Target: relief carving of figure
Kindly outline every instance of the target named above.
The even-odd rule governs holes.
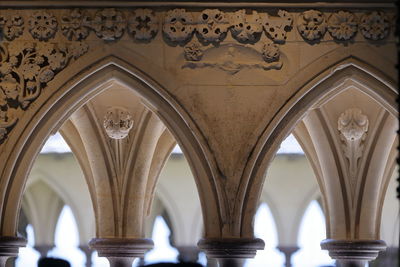
[[[328,30],[332,37],[338,40],[348,40],[350,39],[357,33],[358,25],[356,16],[352,13],[344,11],[340,11],[338,12],[332,13],[328,20]]]
[[[45,11],[38,11],[33,13],[30,17],[28,22],[29,24],[29,32],[31,33],[32,37],[41,41],[46,41],[53,37],[54,37],[55,34],[57,29],[57,24],[58,26],[57,20],[55,16]]]
[[[91,23],[91,26],[95,32],[98,37],[104,40],[108,41],[112,41],[121,38],[124,32],[126,25],[126,21],[124,15],[119,11],[112,8],[106,8],[96,13],[95,17]]]
[[[229,26],[230,28],[229,20],[225,13],[217,9],[204,9],[200,14],[198,18],[197,25],[196,29],[200,38],[208,42],[219,42],[223,40],[227,33]]]
[[[168,11],[165,17],[164,23],[163,30],[168,39],[174,42],[184,42],[191,38],[194,30],[194,23],[193,18],[191,13],[187,12],[183,9],[174,9],[169,11]]]
[[[89,25],[90,25],[89,17],[85,15],[84,11],[79,9],[75,9],[62,16],[60,26],[61,24],[61,29],[65,37],[66,37],[70,40],[78,41],[83,40],[89,35],[90,29]]]
[[[390,30],[390,26],[388,18],[383,12],[373,11],[373,12],[363,15],[360,22],[360,28],[361,32],[365,38],[372,40],[380,40],[385,39],[388,35]]]
[[[290,31],[293,21],[293,19],[289,12],[283,10],[279,10],[278,13],[278,17],[269,16],[267,13],[263,20],[263,24],[264,30],[268,37],[270,38],[275,42],[280,42],[278,43],[284,42],[287,38],[286,34]]]
[[[256,11],[253,11],[252,14],[246,14],[246,10],[239,10],[232,15],[232,21],[233,27],[231,28],[232,36],[240,42],[247,43],[252,43],[257,41],[263,29],[262,25],[262,21],[259,15]]]
[[[17,14],[13,15],[8,15],[0,16],[0,26],[3,30],[4,37],[8,40],[11,41],[18,37],[22,35],[24,27],[24,21],[23,19],[20,15]]]
[[[310,41],[314,41],[322,38],[324,35],[326,31],[326,25],[325,18],[322,12],[315,10],[309,10],[304,12],[299,15],[298,20],[297,27],[299,32],[303,38]]]
[[[136,9],[131,16],[128,22],[128,29],[129,33],[133,36],[133,38],[137,40],[146,41],[150,40],[155,37],[158,31],[158,21],[157,17],[153,11],[149,9]]]

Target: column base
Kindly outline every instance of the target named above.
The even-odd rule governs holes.
[[[214,238],[210,238],[206,239],[201,239],[198,243],[198,247],[202,250],[204,250],[208,258],[225,259],[243,259],[254,258],[258,250],[263,250],[265,245],[263,240],[258,238],[250,239],[252,238],[224,238],[220,239]]]
[[[381,240],[340,240],[326,239],[321,242],[321,248],[324,250],[328,250],[331,258],[337,260],[343,264],[354,264],[352,265],[344,265],[347,266],[362,266],[360,265],[353,265],[357,263],[361,263],[360,264],[376,259],[380,251],[384,251],[386,248],[386,243]]]
[[[0,267],[4,267],[7,261],[10,257],[16,257],[18,256],[19,248],[21,247],[25,247],[27,242],[24,238],[19,237],[1,236],[0,239]]]
[[[134,259],[144,257],[144,254],[149,250],[153,248],[154,244],[151,239],[121,238],[93,238],[89,243],[89,247],[93,249],[97,250],[99,257],[106,257],[109,261],[111,267],[131,267]]]

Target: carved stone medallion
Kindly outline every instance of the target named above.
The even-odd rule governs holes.
[[[340,11],[338,12],[332,13],[328,20],[328,30],[332,37],[338,40],[348,40],[350,39],[356,34],[358,25],[356,16],[353,14],[349,12],[344,11]]]
[[[302,37],[307,40],[312,41],[314,41],[322,38],[324,35],[326,31],[326,24],[324,15],[322,12],[315,10],[309,10],[304,12],[299,15],[297,24],[298,30]]]

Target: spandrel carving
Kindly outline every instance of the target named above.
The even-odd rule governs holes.
[[[385,13],[376,11],[373,11],[373,12],[365,14],[361,17],[360,26],[361,33],[362,33],[365,38],[372,40],[380,40],[384,39],[389,35],[390,27],[389,20]]]
[[[262,25],[262,21],[257,11],[254,11],[250,14],[246,14],[246,10],[240,10],[232,14],[232,29],[231,27],[232,36],[240,42],[247,43],[253,43],[258,40],[263,29]]]
[[[43,11],[37,11],[32,14],[29,19],[29,32],[31,33],[32,37],[38,40],[42,41],[46,41],[54,37],[57,30],[58,23],[56,17],[53,15],[47,12]]]
[[[60,24],[63,35],[69,40],[78,41],[86,39],[90,32],[90,18],[86,15],[84,11],[79,9],[75,9],[69,12],[62,16]]]
[[[286,41],[287,37],[287,32],[289,32],[291,28],[293,23],[293,19],[289,12],[283,10],[279,10],[278,13],[278,17],[270,16],[266,14],[262,21],[263,26],[264,30],[268,37],[272,39],[275,42],[281,43]]]
[[[326,24],[324,15],[322,12],[315,10],[309,10],[304,12],[299,15],[297,23],[297,27],[299,32],[303,38],[309,41],[315,41],[321,39],[324,35],[326,31]]]
[[[279,60],[280,52],[279,46],[278,45],[269,43],[270,44],[264,44],[264,45],[261,52],[263,57],[264,61],[269,62],[273,62]]]
[[[344,11],[340,11],[338,12],[332,13],[328,20],[328,30],[331,36],[336,39],[339,40],[349,40],[356,34],[358,29],[358,25],[356,16],[352,13]]]
[[[227,33],[228,29],[230,26],[229,19],[225,13],[217,9],[206,9],[201,12],[198,17],[197,26],[196,25],[197,32],[200,38],[208,42],[219,42],[223,40]]]
[[[36,100],[49,81],[53,79],[58,72],[65,68],[72,58],[77,58],[88,50],[88,46],[81,43],[52,43],[44,42],[30,43],[6,44],[1,44],[0,47],[0,108],[3,113],[3,120],[0,124],[1,131],[6,133],[0,140],[1,144],[9,132],[8,126],[1,126],[10,121],[16,122],[12,118],[13,110],[27,109],[32,102]]]
[[[6,40],[12,41],[13,40],[18,37],[22,35],[24,27],[24,19],[19,14],[16,14],[12,15],[4,15],[0,16],[0,26],[2,29],[3,34]]]
[[[90,25],[95,32],[98,37],[104,40],[108,41],[112,41],[121,38],[124,33],[127,23],[125,17],[122,12],[117,10],[113,8],[107,8],[97,12],[93,20]]]
[[[167,38],[173,42],[184,42],[191,38],[195,27],[193,17],[191,12],[187,12],[183,9],[175,9],[167,12],[164,20],[163,31]]]
[[[150,40],[155,37],[158,31],[159,26],[157,17],[153,11],[149,9],[136,9],[132,14],[128,22],[128,30],[132,37],[137,40],[146,41]]]

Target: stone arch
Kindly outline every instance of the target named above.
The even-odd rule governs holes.
[[[265,129],[254,150],[246,167],[245,173],[249,175],[250,179],[247,185],[242,186],[245,195],[247,196],[244,202],[244,210],[249,210],[242,219],[241,227],[241,231],[244,235],[252,233],[251,223],[258,198],[253,196],[260,196],[262,186],[264,181],[265,173],[271,161],[279,148],[279,144],[293,131],[296,126],[307,114],[310,109],[320,101],[329,95],[331,96],[345,90],[345,88],[339,88],[345,81],[351,79],[363,85],[360,90],[375,100],[389,112],[392,116],[398,116],[397,105],[395,100],[398,94],[396,90],[395,82],[384,73],[365,62],[353,56],[349,56],[338,61],[324,68],[325,59],[316,60],[311,67],[307,67],[305,72],[309,72],[314,66],[318,66],[317,70],[322,70],[314,75],[311,79],[305,80],[299,88],[279,110]],[[303,149],[302,141],[296,138]],[[338,58],[338,54],[330,57],[333,58]],[[325,194],[322,189],[320,182],[321,194]],[[296,75],[302,76],[301,72]],[[313,163],[310,162],[314,169]],[[318,173],[316,175],[318,179]]]
[[[220,205],[216,197],[212,171],[209,165],[209,153],[202,136],[193,121],[187,113],[158,81],[145,74],[139,66],[142,58],[127,52],[126,48],[116,47],[106,48],[106,53],[100,49],[81,58],[68,67],[51,82],[42,95],[36,102],[30,117],[26,114],[22,117],[3,147],[11,145],[15,148],[7,159],[3,159],[5,163],[1,171],[4,183],[1,187],[1,195],[3,199],[2,211],[1,232],[2,236],[14,236],[16,232],[16,223],[23,189],[32,163],[48,136],[60,127],[63,122],[76,110],[93,97],[100,92],[99,81],[104,81],[111,78],[116,78],[125,83],[134,85],[132,89],[144,99],[149,106],[159,117],[177,140],[186,156],[195,178],[203,209],[205,225],[219,224],[221,215],[218,209]],[[220,236],[219,229],[215,227],[207,227],[205,235],[214,236]],[[155,68],[150,73],[161,71]],[[148,64],[147,69],[155,67]],[[6,157],[6,153],[1,153]]]

